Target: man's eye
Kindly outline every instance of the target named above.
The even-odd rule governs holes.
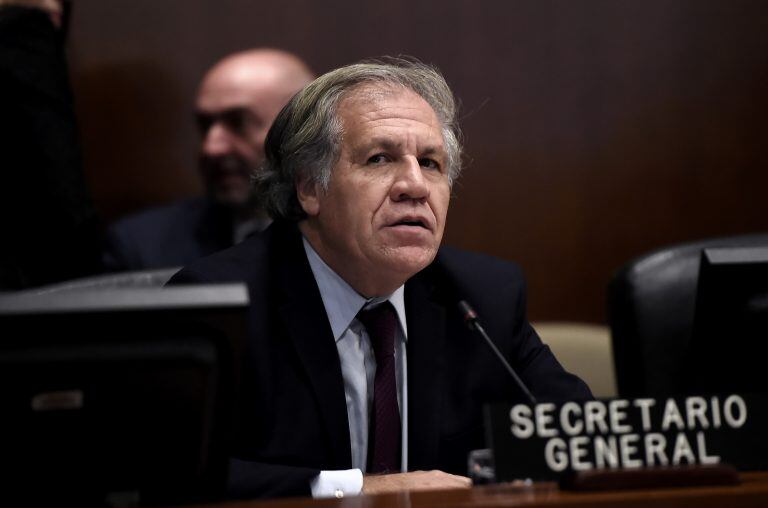
[[[420,166],[432,169],[440,170],[441,168],[440,164],[435,160],[434,159],[426,158],[420,158],[419,161]]]
[[[221,119],[226,126],[233,132],[241,135],[244,134],[246,121],[246,116],[244,112],[238,110],[236,111],[227,112],[221,115]]]
[[[213,119],[211,115],[207,115],[198,114],[196,117],[196,122],[200,133],[205,136],[213,123]]]
[[[368,158],[367,162],[370,164],[380,164],[388,161],[387,155],[383,154],[377,154]]]

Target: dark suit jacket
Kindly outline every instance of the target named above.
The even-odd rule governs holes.
[[[244,362],[235,455],[244,461],[234,461],[232,484],[240,495],[309,494],[309,480],[319,471],[351,468],[350,440],[341,367],[330,326],[295,224],[275,223],[263,233],[229,249],[194,263],[176,275],[171,283],[246,281],[251,295],[249,342]],[[407,345],[409,438],[409,470],[436,469],[466,475],[467,452],[484,446],[481,409],[485,400],[519,400],[521,395],[488,347],[464,325],[455,303],[462,297],[474,305],[486,329],[535,395],[542,399],[591,398],[591,393],[582,381],[564,371],[547,347],[543,345],[525,318],[525,286],[518,266],[490,257],[442,247],[434,263],[405,283],[405,302],[408,327]]]
[[[107,247],[104,258],[104,263],[108,271],[137,270],[181,266],[203,257],[232,246],[232,218],[228,211],[214,204],[206,198],[201,197],[181,201],[135,214],[116,222],[107,230]]]

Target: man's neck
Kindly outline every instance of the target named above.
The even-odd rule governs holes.
[[[389,295],[406,282],[409,277],[385,274],[375,266],[365,270],[360,269],[350,263],[345,263],[333,256],[331,250],[327,247],[318,233],[307,220],[303,220],[298,223],[298,228],[321,259],[337,274],[358,293],[366,299]]]

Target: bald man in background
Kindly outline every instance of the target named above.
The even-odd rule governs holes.
[[[110,227],[107,234],[107,249],[104,262],[109,271],[133,270],[181,266],[199,258],[234,245],[253,233],[264,229],[270,222],[252,192],[251,175],[263,161],[265,137],[275,117],[292,96],[315,77],[306,65],[297,57],[284,51],[272,49],[254,49],[229,55],[214,65],[203,78],[196,99],[196,116],[201,135],[199,167],[207,195],[145,211],[121,220]]]

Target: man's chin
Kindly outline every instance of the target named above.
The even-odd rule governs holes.
[[[400,246],[388,250],[386,256],[386,266],[393,271],[401,273],[404,277],[409,278],[427,267],[435,258],[437,251],[437,247],[413,246]]]

